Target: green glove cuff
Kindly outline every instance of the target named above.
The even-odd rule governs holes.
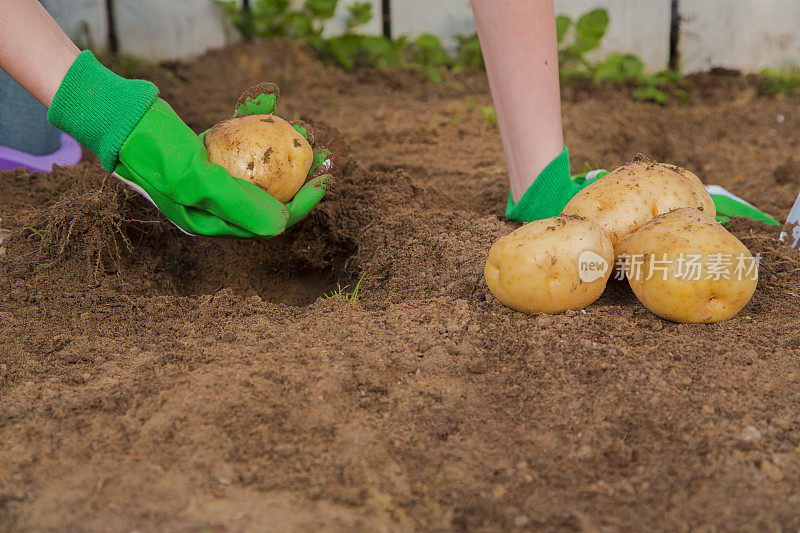
[[[133,129],[157,97],[158,90],[154,84],[143,80],[128,80],[117,75],[105,67],[88,50],[80,53],[62,81],[47,114],[47,119],[52,125],[73,136],[81,144],[98,155],[101,163],[107,171],[113,171],[118,161],[119,150]]]
[[[516,205],[510,192],[506,210],[506,217],[521,222],[528,222],[560,215],[565,205],[583,186],[570,179],[570,167],[567,147],[544,169],[524,194]]]

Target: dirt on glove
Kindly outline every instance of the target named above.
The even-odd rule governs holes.
[[[308,218],[275,240],[243,241],[185,237],[142,199],[109,176],[90,153],[80,165],[48,173],[0,172],[0,227],[11,230],[0,272],[0,531],[256,531],[268,524],[273,530],[390,531],[511,530],[580,531],[797,530],[800,525],[800,253],[776,242],[777,229],[737,218],[731,230],[762,260],[758,291],[745,309],[728,322],[704,326],[668,323],[645,310],[624,282],[612,282],[602,298],[584,311],[555,316],[527,316],[507,309],[494,300],[481,275],[490,244],[519,225],[503,219],[508,186],[498,131],[480,112],[491,100],[484,75],[448,73],[440,86],[407,72],[360,69],[347,73],[292,45],[278,42],[246,44],[207,54],[195,62],[144,68],[134,73],[157,82],[163,96],[197,132],[225,118],[243,89],[264,80],[281,86],[280,115],[313,123],[319,139],[334,152],[335,186]],[[695,76],[690,102],[659,105],[632,100],[624,87],[566,84],[563,90],[565,131],[574,169],[623,164],[638,152],[694,170],[705,182],[722,185],[780,219],[786,216],[800,184],[785,171],[799,152],[799,99],[759,96],[756,84],[721,75]],[[345,298],[360,280],[358,299]]]

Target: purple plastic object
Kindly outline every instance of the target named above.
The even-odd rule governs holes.
[[[41,156],[34,156],[27,153],[9,148],[4,146],[0,146],[0,171],[11,170],[18,168],[26,168],[30,171],[50,172],[54,164],[65,166],[71,166],[76,164],[82,159],[82,149],[78,142],[66,133],[61,133],[61,141],[60,148],[53,153]]]

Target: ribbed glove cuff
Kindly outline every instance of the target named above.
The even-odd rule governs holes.
[[[54,126],[71,135],[85,147],[97,154],[103,167],[108,171],[113,171],[118,161],[119,150],[133,129],[158,96],[158,89],[154,84],[143,80],[128,80],[117,75],[105,67],[88,50],[80,53],[66,74],[47,113],[47,120]]]
[[[570,177],[570,166],[567,147],[543,170],[516,205],[510,192],[506,209],[506,217],[521,222],[528,222],[560,215],[564,207],[569,200],[580,188]]]

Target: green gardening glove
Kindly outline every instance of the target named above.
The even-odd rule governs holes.
[[[253,184],[230,176],[222,167],[209,163],[202,136],[195,135],[163,100],[157,99],[157,90],[153,84],[140,80],[126,80],[114,74],[99,63],[89,51],[80,54],[67,73],[48,112],[48,120],[57,127],[69,133],[85,146],[96,153],[104,167],[150,200],[157,208],[183,231],[189,234],[254,238],[278,235],[312,208],[325,193],[327,177],[323,176],[306,184],[289,204],[284,205]]]
[[[597,170],[571,177],[568,149],[565,147],[559,156],[549,163],[523,195],[518,202],[514,202],[510,192],[506,209],[506,217],[524,223],[560,215],[568,201],[579,191],[608,173],[604,170]]]

